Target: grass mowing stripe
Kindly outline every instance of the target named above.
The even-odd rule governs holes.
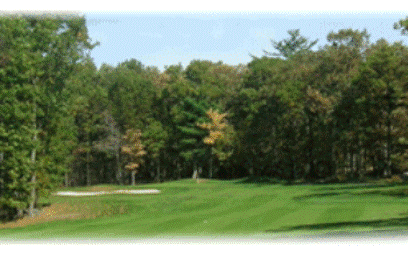
[[[304,205],[303,207],[301,206],[297,206],[296,209],[295,208],[293,212],[287,214],[281,218],[276,222],[281,228],[290,227],[294,225],[313,224],[319,217],[323,212],[325,212],[328,207],[326,207],[318,205]]]
[[[229,224],[221,226],[220,231],[223,233],[236,233],[240,232],[249,233],[257,233],[266,231],[267,230],[279,228],[279,224],[276,223],[276,221],[290,213],[294,212],[298,209],[294,208],[290,208],[280,207],[281,208],[270,210],[266,210],[260,213],[254,214],[251,216],[242,216],[240,220],[231,222]]]
[[[198,183],[193,179],[180,181],[132,187],[128,186],[111,186],[107,185],[74,189],[84,191],[108,189],[158,189],[162,193],[155,195],[110,195],[86,197],[68,197],[50,196],[49,202],[70,206],[105,216],[92,219],[85,219],[47,222],[22,228],[0,229],[0,238],[14,239],[49,238],[96,238],[191,235],[203,236],[210,235],[253,235],[284,230],[295,231],[322,232],[322,230],[356,230],[360,228],[382,228],[390,226],[397,228],[406,228],[408,224],[408,198],[402,198],[398,195],[392,196],[384,195],[390,188],[384,187],[367,189],[357,186],[339,187],[335,185],[331,188],[309,185],[294,186],[243,184],[238,180],[232,181],[203,180]],[[404,187],[392,188],[397,190]]]
[[[261,205],[269,205],[262,202],[255,203],[249,208],[241,203],[231,202],[220,202],[219,204],[206,209],[194,209],[194,210],[179,212],[158,218],[156,216],[154,220],[149,219],[141,221],[140,226],[137,230],[144,231],[151,231],[153,227],[154,229],[159,228],[172,230],[178,232],[201,232],[204,225],[205,229],[204,221],[209,223],[214,220],[223,221],[231,221],[231,219],[251,210],[255,209]]]
[[[340,222],[359,221],[361,217],[365,210],[365,204],[361,204],[361,205],[351,207],[347,205],[336,206],[334,207],[329,208],[323,213],[321,215],[316,222],[316,224],[321,223],[336,223]]]

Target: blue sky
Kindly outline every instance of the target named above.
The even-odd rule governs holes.
[[[285,14],[281,13],[230,13],[224,14],[220,12],[194,13],[124,13],[109,13],[85,12],[90,37],[101,44],[90,53],[98,67],[103,63],[114,65],[127,59],[134,58],[140,61],[147,66],[155,66],[162,70],[164,66],[181,63],[185,68],[192,59],[219,61],[233,65],[241,63],[245,64],[252,60],[250,55],[263,56],[263,49],[272,51],[271,39],[279,41],[287,37],[287,31],[291,29],[300,29],[300,33],[311,40],[319,39],[318,45],[323,46],[326,42],[326,37],[329,32],[349,28],[362,30],[366,28],[373,42],[383,37],[391,42],[398,41],[408,42],[408,37],[401,36],[399,31],[393,30],[393,24],[400,19],[407,16],[403,13],[376,13],[350,12],[341,14],[325,12],[312,14],[294,12]]]

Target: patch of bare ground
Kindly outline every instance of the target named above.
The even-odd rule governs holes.
[[[0,229],[22,227],[30,225],[52,221],[70,219],[77,219],[82,217],[85,215],[78,211],[72,206],[68,204],[53,204],[49,206],[42,209],[39,214],[33,217],[29,217],[27,216],[17,220],[0,224]]]
[[[24,217],[15,221],[8,222],[4,223],[0,223],[0,229],[11,228],[23,227],[31,225],[38,224],[55,221],[64,220],[91,219],[106,216],[110,216],[114,214],[123,214],[127,212],[127,207],[123,205],[118,206],[114,209],[110,206],[105,204],[83,205],[71,205],[67,203],[56,203],[49,206],[39,211],[39,214],[34,217]]]

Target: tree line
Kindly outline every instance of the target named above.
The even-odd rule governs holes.
[[[121,184],[135,184],[139,182],[160,182],[192,177],[226,179],[245,177],[269,177],[290,181],[325,182],[362,181],[369,177],[387,177],[405,172],[408,168],[408,48],[401,42],[389,43],[385,38],[372,43],[366,30],[344,29],[327,34],[327,44],[316,49],[317,40],[311,41],[301,35],[299,30],[290,30],[288,38],[278,42],[272,41],[273,52],[265,51],[262,57],[253,56],[248,64],[234,66],[206,60],[193,60],[184,68],[181,64],[166,66],[164,72],[131,58],[115,66],[104,64],[97,69],[89,53],[99,43],[93,43],[89,37],[84,16],[46,15],[42,17],[26,15],[0,16],[0,219],[11,219],[35,213],[39,197],[49,195],[56,186],[76,186],[106,183]],[[408,18],[396,22],[395,28],[406,34],[408,30]]]

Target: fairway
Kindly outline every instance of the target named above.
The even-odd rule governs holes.
[[[267,184],[245,183],[241,180],[228,181],[208,180],[198,183],[194,180],[182,180],[173,182],[134,186],[108,186],[70,188],[58,189],[66,191],[94,191],[102,189],[117,190],[131,190],[158,189],[160,194],[134,195],[111,194],[96,196],[84,196],[80,197],[52,195],[41,203],[52,203],[50,207],[45,207],[43,213],[48,209],[47,220],[28,223],[23,226],[13,222],[1,225],[0,238],[9,240],[20,239],[72,238],[79,239],[124,238],[183,236],[231,236],[235,237],[254,236],[279,236],[344,232],[353,232],[390,229],[403,231],[408,226],[408,186],[400,185],[379,186],[371,185],[302,185],[286,186],[278,184]]]

